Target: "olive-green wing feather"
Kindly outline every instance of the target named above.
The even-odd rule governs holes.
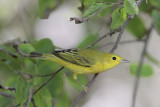
[[[90,67],[96,63],[96,62],[95,58],[82,52],[81,50],[73,49],[67,49],[65,50],[55,51],[51,53],[53,54],[59,58],[61,59],[77,65],[88,67]]]

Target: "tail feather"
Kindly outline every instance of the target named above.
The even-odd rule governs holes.
[[[42,57],[43,54],[38,52],[31,52],[29,56],[30,57]]]

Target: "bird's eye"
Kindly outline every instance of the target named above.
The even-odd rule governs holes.
[[[116,60],[116,57],[112,57],[113,60]]]

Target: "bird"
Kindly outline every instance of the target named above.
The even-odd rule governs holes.
[[[77,81],[78,85],[79,83],[83,89],[87,92],[88,88],[86,87],[78,81],[77,76],[77,75],[82,74],[92,74],[104,72],[118,65],[118,64],[130,62],[127,60],[126,60],[119,56],[115,54],[111,53],[103,52],[96,49],[63,49],[61,50],[54,50],[54,51],[50,53],[46,53],[32,52],[30,53],[29,57],[41,59],[53,61],[69,69],[74,72],[73,77],[73,79]]]

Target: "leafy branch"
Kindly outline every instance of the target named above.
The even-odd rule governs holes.
[[[116,41],[115,44],[110,51],[110,53],[113,53],[115,51],[119,44],[123,33],[124,31],[124,30],[131,19],[135,17],[136,14],[135,14],[128,16],[128,18],[127,19],[122,26],[120,28],[120,32],[119,33]],[[82,96],[84,96],[86,93],[84,89],[80,94],[74,101],[72,105],[72,107],[75,107],[78,102]],[[88,81],[87,88],[89,88],[90,87],[93,82],[94,82],[96,78],[99,74],[97,72],[89,82]],[[140,0],[137,2],[137,6],[139,6],[142,2],[144,0]],[[101,38],[100,39],[101,41]]]
[[[104,9],[108,7],[110,7],[114,5],[119,5],[124,3],[122,2],[117,3],[107,2],[103,3],[99,2],[95,2],[91,4],[90,4],[86,10],[85,11],[82,18],[72,17],[71,16],[70,21],[75,21],[75,24],[78,24],[83,23],[88,21],[90,17],[91,18],[93,16],[97,15],[98,14]],[[82,1],[82,7],[80,8],[85,9],[83,7],[84,5]]]

